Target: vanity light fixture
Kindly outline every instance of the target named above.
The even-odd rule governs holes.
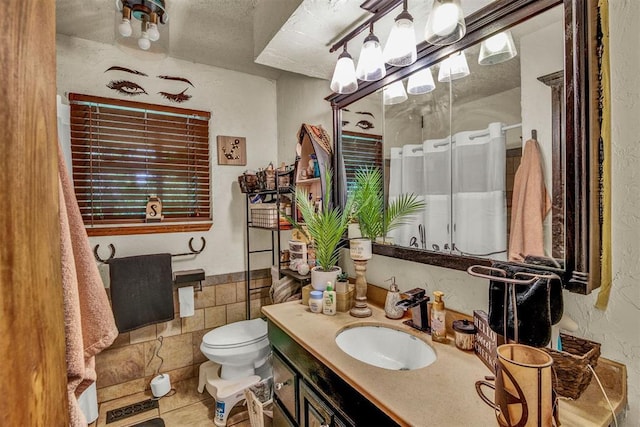
[[[354,64],[352,57],[347,51],[346,42],[343,46],[343,51],[340,55],[336,64],[330,86],[331,90],[340,94],[349,94],[354,92],[357,90],[358,86]]]
[[[429,43],[435,45],[448,45],[458,41],[466,34],[466,27],[463,10],[460,5],[460,0],[434,0],[432,9],[425,28],[425,40]]]
[[[468,65],[464,51],[460,51],[451,55],[441,63],[438,75],[438,82],[447,82],[463,78],[469,75],[470,71]]]
[[[370,24],[370,33],[364,40],[360,53],[356,70],[356,75],[358,79],[365,81],[376,81],[382,79],[386,74],[385,62],[383,58],[382,48],[378,39],[373,32],[373,21]]]
[[[429,93],[435,89],[435,85],[431,71],[431,67],[428,67],[412,74],[409,78],[407,86],[407,92],[412,95],[416,95]]]
[[[515,57],[517,53],[511,32],[508,30],[494,35],[485,40],[481,44],[478,60],[479,65],[492,65],[507,61]]]
[[[408,97],[401,79],[383,88],[383,105],[392,105],[402,103],[408,99]]]
[[[129,41],[134,33],[131,20],[136,20],[140,22],[140,34],[137,40],[137,44],[138,48],[145,51],[149,50],[154,46],[154,53],[167,53],[163,51],[168,49],[168,40],[163,40],[163,43],[157,43],[161,38],[161,33],[160,29],[162,26],[162,38],[168,38],[168,21],[169,17],[166,8],[166,0],[116,0],[116,40],[119,44],[132,46],[135,42]]]
[[[407,11],[408,4],[407,0],[403,0],[403,10],[396,18],[384,49],[385,62],[393,66],[403,67],[413,64],[417,58],[416,42],[413,18]]]

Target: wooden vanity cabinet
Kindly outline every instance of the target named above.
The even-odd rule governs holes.
[[[338,427],[363,426],[397,426],[395,422],[325,365],[312,355],[274,323],[268,321],[268,335],[273,351],[274,379],[275,388],[274,395],[274,426],[319,427],[323,426]],[[297,402],[292,406],[289,402],[293,391]]]

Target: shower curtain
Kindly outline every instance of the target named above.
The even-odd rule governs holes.
[[[428,250],[506,260],[507,230],[505,171],[506,163],[506,142],[501,123],[492,123],[484,130],[459,132],[449,138],[426,140],[421,145],[406,145],[401,148],[391,148],[389,196],[390,203],[403,193],[412,193],[426,203],[425,209],[405,225],[389,233],[395,244]]]

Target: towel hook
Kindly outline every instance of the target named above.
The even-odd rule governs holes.
[[[200,249],[199,250],[195,250],[193,247],[192,243],[194,239],[193,237],[190,239],[188,245],[190,249],[194,254],[198,254],[202,252],[205,248],[206,244],[206,242],[205,238],[201,236],[200,238],[202,243],[202,245]]]
[[[107,259],[103,259],[98,255],[99,244],[96,244],[93,250],[95,258],[100,262],[105,263],[114,258],[116,252],[115,248],[113,244],[109,244],[110,251],[111,251],[110,255]]]

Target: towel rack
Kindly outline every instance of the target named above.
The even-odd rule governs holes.
[[[198,255],[204,250],[206,246],[206,242],[205,238],[201,236],[200,238],[203,245],[198,249],[194,249],[193,244],[194,237],[189,239],[188,245],[191,252],[187,252],[175,254],[171,254],[172,257],[186,256],[193,255]],[[116,251],[114,244],[109,244],[110,254],[106,259],[101,258],[98,253],[99,248],[99,244],[96,244],[93,249],[94,256],[98,262],[106,263],[115,257]]]
[[[514,274],[514,278],[507,278],[507,273],[504,269],[479,265],[472,265],[467,270],[468,274],[476,277],[485,278],[494,281],[505,283],[508,289],[504,294],[504,300],[503,304],[504,310],[504,316],[503,320],[505,341],[507,338],[507,312],[506,307],[508,306],[507,301],[509,295],[511,298],[511,304],[513,308],[514,326],[513,324],[515,342],[519,343],[517,303],[516,298],[516,293],[514,290],[514,285],[530,285],[542,278],[549,279],[556,279],[560,280],[560,277],[554,273],[544,274],[538,274],[523,272],[518,272]],[[482,269],[492,272],[498,273],[500,276],[494,276],[476,271]],[[518,276],[528,277],[528,279],[517,279]]]

